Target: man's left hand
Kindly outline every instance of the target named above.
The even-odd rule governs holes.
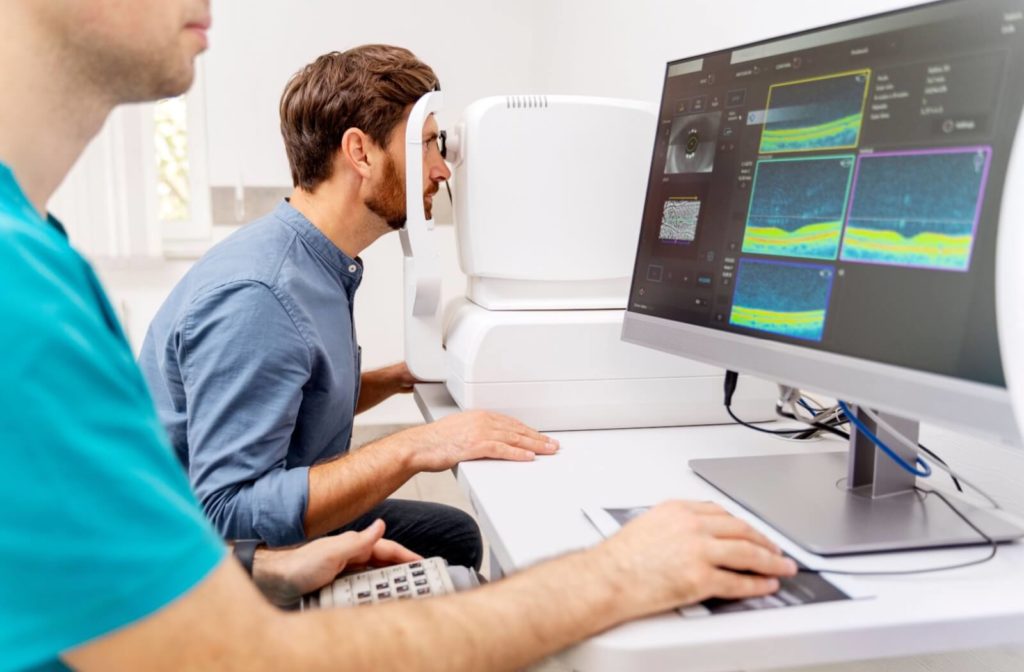
[[[361,389],[356,411],[360,413],[373,407],[395,394],[411,393],[415,384],[421,382],[412,375],[406,364],[404,362],[365,372],[361,376]]]
[[[378,520],[360,532],[347,532],[334,536],[324,537],[290,549],[261,549],[256,552],[253,567],[253,578],[262,593],[273,603],[279,606],[288,606],[296,603],[303,595],[326,585],[335,579],[342,570],[393,565],[423,559],[419,555],[392,541],[383,539],[385,527],[383,520]]]

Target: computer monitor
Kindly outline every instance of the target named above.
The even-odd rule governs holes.
[[[885,411],[915,441],[918,420],[954,425],[1013,443],[1021,442],[1004,382],[996,327],[995,258],[1000,221],[1019,226],[1024,213],[1001,212],[1003,192],[1024,187],[1024,147],[1017,147],[1024,89],[1024,0],[949,0],[919,6],[668,63],[642,226],[623,332],[623,339]],[[914,480],[866,441],[863,432],[852,431],[850,453],[693,461],[693,470],[801,545],[823,555],[977,543],[981,538],[936,497],[922,495]],[[972,507],[969,517],[993,538],[1005,540],[1022,536],[1015,526]],[[868,428],[880,429],[859,410]]]

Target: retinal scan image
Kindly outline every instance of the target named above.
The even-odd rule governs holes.
[[[672,124],[665,168],[666,174],[706,173],[713,172],[715,153],[722,112],[710,112],[708,113],[681,115],[676,117]]]

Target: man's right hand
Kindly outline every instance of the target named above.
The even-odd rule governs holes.
[[[738,599],[767,595],[779,590],[778,577],[796,575],[797,567],[794,561],[783,556],[779,548],[745,522],[729,514],[715,503],[671,501],[659,505],[626,525],[606,542],[590,551],[608,570],[608,580],[621,587],[623,604],[632,612],[627,617],[638,617],[702,601],[711,597]]]
[[[532,429],[515,419],[501,414],[483,411],[468,411],[446,417],[438,421],[404,431],[398,435],[410,441],[412,453],[411,464],[416,471],[444,471],[463,461],[488,458],[518,461],[531,461],[537,454],[548,455],[557,452],[559,442]]]

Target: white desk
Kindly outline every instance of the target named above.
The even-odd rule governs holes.
[[[564,662],[578,671],[642,671],[734,672],[918,654],[1024,643],[1024,545],[1002,546],[996,559],[979,567],[910,577],[860,578],[829,576],[836,584],[853,594],[874,596],[866,599],[686,620],[673,613],[626,624],[587,641],[563,654]],[[494,557],[503,572],[511,572],[548,557],[596,543],[601,538],[580,511],[584,505],[644,505],[671,498],[715,500],[767,533],[792,555],[815,567],[835,566],[858,570],[901,569],[956,563],[983,556],[988,549],[978,548],[825,560],[807,554],[722,496],[687,468],[689,458],[788,453],[843,449],[842,442],[824,441],[804,445],[782,441],[735,426],[555,433],[562,446],[559,454],[527,463],[488,461],[465,463],[459,466],[457,480],[476,511]],[[458,410],[442,385],[417,386],[417,402],[428,421]],[[943,445],[929,445],[942,454]]]

